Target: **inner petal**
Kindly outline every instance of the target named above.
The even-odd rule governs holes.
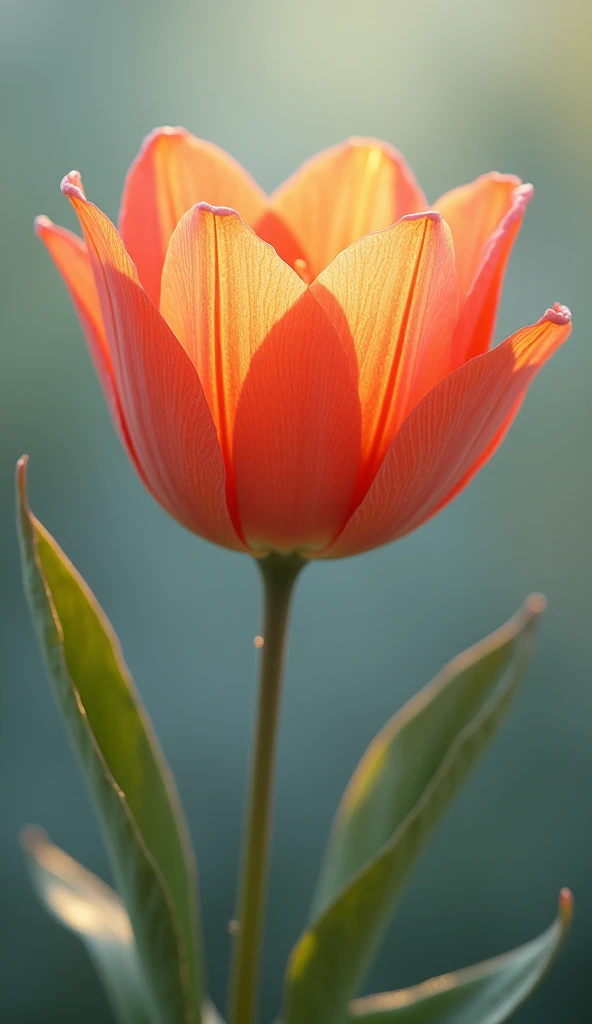
[[[513,175],[502,175],[494,172],[482,176],[468,185],[456,188],[442,196],[434,205],[447,222],[452,232],[459,285],[459,296],[462,303],[468,293],[481,264],[487,243],[509,210],[516,190],[521,184],[521,180]]]
[[[338,254],[363,235],[387,227],[404,215],[427,208],[427,201],[402,156],[386,143],[370,139],[351,139],[341,145],[320,153],[307,162],[273,194],[270,201],[271,211],[276,214],[290,234],[292,251],[295,243],[301,250],[296,254],[305,260],[311,279],[318,275]],[[261,232],[275,245],[275,241],[269,231],[269,216]],[[285,258],[281,243],[278,252]]]
[[[138,156],[131,166],[125,182],[120,214],[120,231],[128,251],[137,268],[140,281],[154,303],[158,306],[162,269],[170,237],[183,214],[200,201],[231,207],[239,212],[246,224],[260,220],[267,203],[267,197],[247,172],[223,150],[213,144],[197,138],[181,128],[160,128],[147,137]]]
[[[387,230],[366,236],[339,255],[310,287],[332,320],[353,362],[353,372],[357,378],[362,412],[361,463],[356,493],[359,499],[371,482],[397,430],[410,411],[421,399],[450,369],[451,341],[457,314],[457,286],[451,237],[447,226],[436,212],[404,218]]]
[[[258,550],[301,550],[324,547],[341,528],[350,499],[359,461],[360,414],[357,390],[346,355],[329,318],[298,275],[232,211],[199,205],[184,215],[172,236],[162,276],[161,311],[198,371],[216,427],[226,469],[228,507],[248,543]]]
[[[231,210],[211,207],[202,202],[184,215],[173,233],[167,253],[162,278],[161,312],[197,369],[215,423],[227,466],[232,465],[232,439],[236,409],[243,384],[254,355],[271,329],[306,290],[306,286],[294,271]]]

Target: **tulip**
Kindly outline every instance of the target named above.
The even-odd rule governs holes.
[[[500,445],[536,372],[569,335],[571,314],[557,303],[539,320],[490,349],[504,271],[533,188],[511,175],[490,174],[445,195],[431,209],[402,157],[384,143],[356,138],[316,156],[269,198],[225,152],[178,129],[162,129],[149,136],[126,179],[118,230],[86,197],[77,171],[66,176],[61,185],[79,217],[85,242],[42,217],[35,223],[71,293],[119,436],[146,487],[167,511],[190,530],[218,544],[255,555],[265,584],[257,719],[237,914],[239,924],[232,968],[230,1019],[234,1024],[255,1022],[266,889],[278,716],[291,600],[296,577],[308,559],[354,555],[408,534],[449,502]]]
[[[215,543],[261,557],[273,552],[309,559],[352,555],[389,542],[414,530],[456,496],[500,445],[535,374],[570,333],[568,308],[555,303],[537,323],[519,330],[496,347],[490,348],[505,268],[533,188],[514,176],[491,173],[444,195],[431,209],[402,156],[381,141],[354,139],[314,157],[269,198],[227,153],[178,129],[162,129],[149,136],[126,178],[118,230],[86,197],[76,171],[61,183],[80,220],[85,242],[42,216],[35,225],[63,276],[78,313],[118,433],[143,482],[160,504],[185,527]]]

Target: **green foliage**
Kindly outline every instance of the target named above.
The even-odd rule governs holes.
[[[150,999],[138,958],[131,921],[119,896],[105,883],[52,843],[41,829],[29,828],[22,834],[22,844],[32,881],[41,900],[58,921],[81,938],[87,948],[105,988],[116,1018],[122,1024],[157,1024],[160,1020]],[[202,1006],[202,1024],[223,1024],[222,1019],[209,1001]]]
[[[531,598],[523,610],[508,624],[455,660],[387,724],[367,750],[345,793],[334,824],[313,906],[313,920],[293,951],[288,965],[284,1017],[287,1024],[343,1024],[349,1003],[357,992],[414,864],[426,840],[498,728],[523,677],[531,645],[534,624],[542,608],[541,598]]]
[[[83,940],[95,964],[120,1024],[224,1024],[211,1003],[203,1001],[195,865],[177,793],[110,626],[86,584],[27,506],[25,459],[19,465],[18,516],[25,587],[58,704],[99,815],[120,896],[49,841],[40,830],[28,830],[23,842],[35,889],[54,916]],[[538,938],[504,956],[406,990],[354,1000],[407,879],[427,839],[498,728],[521,682],[529,656],[534,628],[544,602],[536,596],[503,628],[455,659],[384,727],[368,748],[346,790],[333,825],[313,903],[311,923],[291,954],[286,979],[283,1024],[502,1024],[543,978],[562,943],[571,917],[571,894],[562,892],[558,920]]]
[[[502,1024],[528,997],[544,977],[555,958],[564,939],[570,923],[572,910],[572,898],[568,890],[563,890],[560,897],[558,917],[555,922],[539,937],[507,954],[441,977],[435,978],[413,988],[359,999],[350,1005],[350,1024]]]
[[[130,920],[122,902],[112,889],[51,842],[41,830],[29,829],[23,834],[22,843],[33,884],[42,901],[58,921],[81,938],[87,948],[105,988],[116,1018],[122,1024],[158,1024],[158,1019],[150,1014],[142,972],[138,958]]]
[[[199,1024],[202,994],[197,919],[195,870],[187,831],[174,784],[125,665],[112,629],[89,589],[52,538],[29,511],[26,495],[26,460],[20,460],[18,482],[18,519],[25,587],[57,701],[99,815],[116,882],[130,916],[143,975],[160,1024]]]

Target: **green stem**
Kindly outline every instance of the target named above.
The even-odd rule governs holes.
[[[240,879],[236,944],[233,954],[230,995],[230,1024],[254,1024],[257,1012],[262,937],[266,897],[272,812],[276,741],[290,605],[295,581],[304,563],[299,557],[271,555],[257,563],[261,571],[264,591],[263,644],[261,652],[257,722]]]

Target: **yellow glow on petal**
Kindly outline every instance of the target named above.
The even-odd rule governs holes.
[[[377,146],[373,146],[366,149],[359,148],[363,154],[362,168],[360,170],[360,177],[361,187],[356,201],[355,210],[356,211],[352,229],[352,240],[357,239],[367,232],[367,225],[370,221],[371,209],[375,197],[376,179],[381,169],[383,162],[383,151]]]

